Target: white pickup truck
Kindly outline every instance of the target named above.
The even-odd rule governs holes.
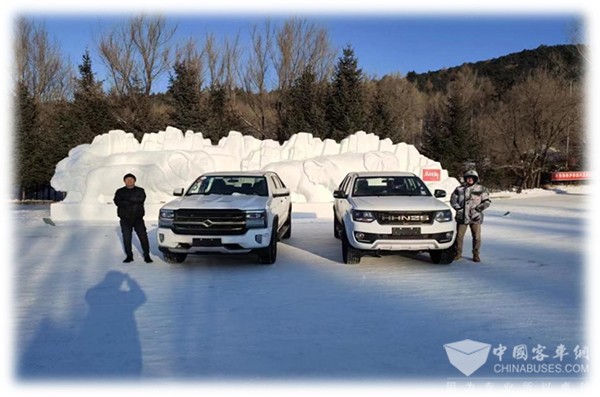
[[[175,190],[173,194],[180,197],[166,204],[160,209],[157,236],[158,247],[167,262],[183,262],[188,254],[209,253],[241,253],[256,252],[260,264],[273,264],[277,259],[277,241],[281,238],[285,239],[291,237],[291,200],[289,191],[276,173],[268,171],[239,172],[209,173],[202,175],[185,191],[181,188]]]
[[[437,263],[448,264],[453,261],[456,226],[453,213],[450,206],[438,199],[446,196],[445,190],[435,190],[433,196],[422,180],[416,174],[396,172],[357,172],[348,174],[334,193],[334,237],[342,239],[342,255],[344,263],[357,265],[364,254],[379,255],[396,251],[429,252],[432,262]]]

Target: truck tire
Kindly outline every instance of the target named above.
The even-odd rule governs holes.
[[[429,250],[431,261],[435,264],[444,264],[446,265],[452,263],[455,253],[454,247],[452,247],[442,250]]]
[[[345,232],[341,235],[342,245],[342,256],[344,264],[359,264],[361,259],[361,254],[360,250],[353,247],[349,242]]]
[[[268,265],[275,263],[277,256],[277,245],[278,241],[277,232],[278,228],[276,222],[272,230],[271,237],[270,241],[268,246],[264,248],[258,250],[258,263]]]
[[[335,212],[334,210],[334,219],[333,232],[334,236],[336,239],[340,239],[340,231],[341,225],[337,219]]]
[[[180,263],[184,262],[187,257],[187,254],[181,253],[163,252],[163,257],[166,263]]]
[[[284,225],[287,229],[285,233],[283,234],[281,238],[284,239],[288,239],[291,237],[292,227],[292,209],[290,204],[290,208],[289,212],[288,217]]]

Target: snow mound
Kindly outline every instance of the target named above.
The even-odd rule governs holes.
[[[458,184],[439,163],[421,155],[414,146],[403,143],[394,144],[390,139],[381,139],[375,134],[359,131],[337,142],[333,140],[316,138],[311,134],[302,132],[295,134],[282,144],[272,140],[261,140],[232,130],[215,145],[200,132],[188,131],[184,133],[177,128],[167,127],[165,131],[145,134],[140,144],[132,133],[116,130],[95,137],[92,143],[80,145],[72,149],[67,157],[58,163],[51,184],[56,190],[68,192],[64,202],[52,205],[52,218],[56,220],[110,220],[116,218],[116,210],[112,201],[115,190],[123,185],[123,175],[130,172],[137,176],[137,185],[145,189],[147,196],[146,202],[148,217],[156,218],[158,207],[171,200],[173,189],[189,186],[200,174],[213,171],[270,170],[277,172],[291,192],[293,202],[331,202],[333,192],[347,173],[354,171],[403,171],[412,172],[422,177],[431,189],[443,189],[450,194]]]

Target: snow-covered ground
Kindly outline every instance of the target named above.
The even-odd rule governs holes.
[[[86,378],[103,381],[117,377],[127,380],[167,380],[179,382],[249,381],[254,384],[266,382],[366,381],[369,386],[391,381],[393,385],[434,385],[450,389],[520,387],[580,388],[587,368],[586,263],[589,194],[586,188],[558,188],[552,191],[542,190],[523,195],[495,194],[483,227],[482,264],[470,261],[470,234],[465,241],[466,258],[447,266],[431,264],[428,255],[365,257],[359,266],[341,263],[341,244],[332,235],[331,203],[307,203],[294,205],[292,238],[281,242],[275,266],[256,265],[254,256],[190,256],[184,264],[173,265],[163,262],[155,243],[156,220],[147,221],[154,263],[144,264],[135,236],[135,262],[124,264],[118,223],[69,223],[45,224],[42,219],[49,216],[49,206],[12,206],[10,213],[14,229],[20,231],[14,243],[14,339],[15,383],[22,388],[33,380],[62,379],[69,381]],[[492,347],[485,365],[468,378],[450,364],[443,345],[466,339],[487,343]],[[554,371],[515,374],[495,364],[553,364]],[[524,344],[529,353],[527,361],[512,357],[514,347]],[[560,344],[569,352],[561,361],[555,356]],[[507,348],[501,362],[496,354],[503,345]]]

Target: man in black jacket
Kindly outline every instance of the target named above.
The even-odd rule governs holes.
[[[124,176],[125,186],[117,190],[114,197],[114,202],[117,206],[117,213],[120,219],[120,224],[123,237],[123,241],[126,257],[122,262],[127,263],[133,261],[132,244],[132,232],[135,231],[140,241],[142,247],[145,263],[153,262],[150,256],[149,243],[143,217],[145,213],[144,208],[144,202],[146,198],[145,192],[143,188],[135,186],[136,178],[133,174],[129,173]]]

